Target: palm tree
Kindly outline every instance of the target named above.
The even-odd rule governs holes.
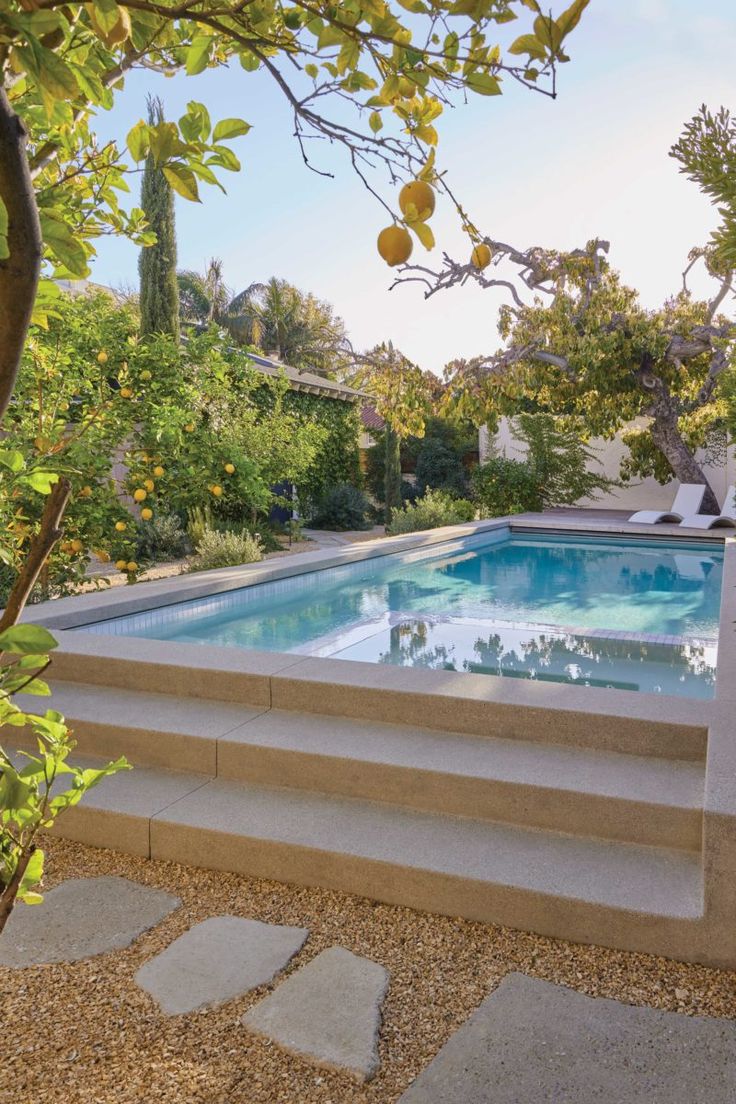
[[[201,325],[208,325],[212,323],[223,324],[232,293],[225,283],[223,273],[223,261],[218,258],[211,258],[202,274],[193,270],[185,270],[178,273],[180,312],[182,322]]]

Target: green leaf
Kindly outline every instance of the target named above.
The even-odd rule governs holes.
[[[212,56],[213,48],[213,40],[211,36],[207,35],[197,35],[193,40],[191,45],[186,52],[186,71],[188,75],[197,75],[206,69]]]
[[[15,450],[0,450],[0,465],[6,468],[13,473],[17,473],[23,470],[25,466],[25,462],[22,452]]]
[[[74,275],[85,278],[89,273],[86,252],[80,241],[76,238],[58,213],[42,209],[39,213],[44,241],[58,263],[62,264]]]
[[[36,904],[42,901],[41,895],[32,892],[42,879],[44,866],[44,852],[38,847],[32,854],[20,883],[18,895],[26,904]]]
[[[59,473],[41,469],[35,469],[23,478],[23,482],[30,486],[36,492],[42,494],[49,494],[52,488],[59,480]]]
[[[467,77],[467,85],[470,89],[478,94],[491,96],[494,95],[500,95],[502,91],[499,80],[490,73],[480,71],[472,73]]]
[[[227,118],[218,122],[214,128],[213,137],[214,142],[246,135],[251,128],[250,124],[241,119],[235,118]]]
[[[544,44],[534,35],[530,34],[526,34],[519,37],[513,42],[509,48],[509,52],[516,55],[525,53],[534,58],[542,60],[546,58],[546,50]]]
[[[48,630],[39,625],[24,623],[10,627],[0,634],[0,651],[8,652],[14,654],[45,654],[58,646],[57,642]]]
[[[177,162],[172,162],[163,167],[163,172],[174,191],[189,201],[200,202],[196,177],[189,167]]]
[[[127,145],[131,155],[136,162],[144,160],[148,154],[150,146],[149,128],[147,124],[141,119],[129,132],[126,139]]]
[[[569,33],[577,26],[584,11],[588,5],[589,0],[575,0],[570,6],[558,16],[556,21],[563,37]]]
[[[92,6],[94,10],[95,20],[103,32],[107,35],[117,24],[120,17],[120,12],[117,3],[113,0],[93,0]]]
[[[383,121],[379,112],[375,111],[369,115],[369,124],[371,129],[374,134],[379,132],[383,126]]]
[[[0,199],[0,260],[6,259],[10,256],[7,238],[8,230],[8,215],[7,208],[1,196]]]

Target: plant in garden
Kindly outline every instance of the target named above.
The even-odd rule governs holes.
[[[181,559],[191,551],[191,542],[178,517],[172,514],[163,514],[141,523],[137,529],[135,558],[140,563],[155,563]]]
[[[263,546],[258,534],[252,534],[247,531],[222,530],[205,528],[196,545],[195,555],[191,563],[191,570],[204,570],[235,566],[260,561],[263,557]]]
[[[311,524],[318,528],[330,530],[361,530],[369,527],[366,517],[370,505],[364,493],[359,489],[345,482],[329,489],[317,504],[316,511]]]
[[[490,237],[483,239],[492,259],[483,267],[446,258],[441,271],[409,265],[401,279],[422,280],[429,295],[472,280],[484,288],[503,286],[512,298],[500,312],[499,332],[506,345],[498,352],[449,365],[449,398],[456,409],[481,423],[530,410],[575,418],[585,425],[586,436],[610,438],[621,430],[630,452],[622,467],[622,478],[653,476],[665,483],[674,474],[681,482],[705,484],[704,512],[719,513],[719,507],[696,451],[708,446],[723,425],[724,406],[720,396],[721,382],[736,356],[736,321],[725,307],[734,290],[733,275],[736,264],[736,194],[733,183],[736,166],[736,121],[723,109],[714,116],[704,106],[670,152],[685,173],[718,205],[720,224],[708,246],[691,250],[680,289],[657,310],[646,310],[607,262],[609,243],[599,238],[567,253],[536,247],[521,249]],[[714,284],[713,296],[707,301],[694,299],[687,287],[688,275],[695,264],[702,264]],[[630,428],[631,421],[645,417],[645,426]]]
[[[391,521],[386,530],[388,535],[396,535],[451,525],[455,525],[473,520],[476,514],[476,506],[466,499],[455,498],[441,491],[430,490],[413,504],[408,504],[400,510],[395,510]]]
[[[477,504],[482,517],[498,517],[530,511],[540,511],[543,507],[542,489],[535,472],[527,462],[503,456],[493,456],[473,470],[471,481],[473,501]]]
[[[173,188],[162,170],[157,165],[150,151],[145,163],[141,187],[141,206],[150,231],[155,235],[155,242],[143,248],[139,256],[141,335],[167,333],[177,339],[179,334],[179,298],[176,269],[177,253]],[[164,125],[164,108],[160,98],[148,97],[148,125],[159,126]]]

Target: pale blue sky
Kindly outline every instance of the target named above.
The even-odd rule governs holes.
[[[570,41],[571,63],[561,68],[557,102],[513,88],[501,98],[474,97],[441,118],[441,163],[450,168],[452,185],[482,231],[515,244],[573,247],[596,235],[612,240],[611,259],[651,306],[676,289],[689,247],[705,241],[715,217],[706,200],[680,174],[667,153],[683,124],[702,103],[736,109],[736,6],[733,0],[594,0]],[[144,111],[146,90],[163,95],[168,116],[177,118],[191,98],[206,102],[214,119],[237,114],[254,125],[249,135],[234,144],[244,168],[238,176],[226,174],[227,196],[206,187],[200,206],[177,200],[179,258],[181,267],[202,267],[209,256],[223,257],[228,283],[236,289],[276,274],[333,302],[359,349],[389,338],[424,367],[437,371],[449,360],[497,348],[495,321],[501,294],[467,287],[424,301],[418,288],[404,287],[388,292],[392,274],[375,252],[375,236],[387,221],[385,213],[356,179],[341,151],[325,151],[321,166],[336,172],[334,181],[316,176],[303,166],[281,94],[260,74],[247,74],[239,68],[168,80],[147,72],[131,76],[112,114],[98,123],[100,134],[123,136]],[[101,240],[92,278],[110,285],[137,283],[137,252],[127,241]],[[441,247],[463,257],[468,249],[449,204],[439,207],[432,224]],[[439,250],[427,255],[417,244],[413,259],[439,259]]]

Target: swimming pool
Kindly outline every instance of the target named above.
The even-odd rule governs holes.
[[[314,571],[87,625],[83,631],[410,666],[445,669],[566,683],[709,698],[713,697],[723,561],[723,547],[705,543],[529,533],[501,529],[411,552],[390,554],[334,568]]]

